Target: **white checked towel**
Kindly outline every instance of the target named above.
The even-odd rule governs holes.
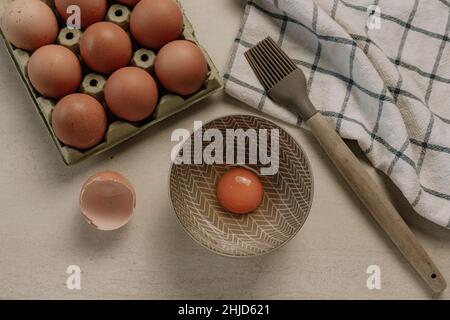
[[[244,52],[269,35],[278,42],[297,63],[307,76],[311,100],[334,125],[342,137],[357,141],[374,166],[388,175],[399,188],[418,213],[439,225],[450,229],[450,2],[446,0],[268,0],[247,0],[243,26],[237,38],[229,69],[225,76],[226,92],[261,111],[290,123],[301,125],[301,120],[284,108],[274,104],[265,94],[244,57]]]

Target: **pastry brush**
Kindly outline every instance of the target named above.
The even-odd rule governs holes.
[[[389,200],[335,130],[335,129],[313,105],[308,96],[307,89],[307,83],[305,75],[270,36],[245,53],[246,58],[269,96],[275,102],[292,110],[306,122],[322,147],[351,188],[366,207],[372,216],[395,244],[406,259],[434,292],[440,293],[446,289],[446,281],[432,260]]]

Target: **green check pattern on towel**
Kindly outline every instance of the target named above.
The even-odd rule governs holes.
[[[245,59],[243,52],[268,36],[278,41],[308,77],[308,88],[312,101],[335,126],[341,137],[357,141],[374,166],[386,173],[399,188],[418,213],[437,224],[450,229],[450,8],[450,1],[444,0],[247,0],[243,26],[237,38],[229,69],[225,76],[227,93],[269,115],[293,124],[301,125],[301,120],[288,110],[275,104],[268,98]],[[380,29],[368,27],[368,20],[374,13],[379,16]],[[374,9],[373,4],[381,9],[381,14],[369,11]],[[376,26],[375,20],[369,20]]]

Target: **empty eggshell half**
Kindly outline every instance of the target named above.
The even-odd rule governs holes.
[[[119,173],[110,171],[104,171],[96,174],[88,179],[83,186],[80,195],[80,210],[88,223],[99,230],[106,231],[110,231],[118,229],[124,226],[131,220],[136,203],[136,196],[135,191],[128,179]]]

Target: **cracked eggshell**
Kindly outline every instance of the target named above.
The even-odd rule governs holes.
[[[80,210],[87,222],[98,230],[107,231],[117,230],[125,225],[131,220],[136,204],[136,196],[134,188],[128,179],[119,173],[111,171],[100,172],[90,177],[83,186],[80,195]]]

